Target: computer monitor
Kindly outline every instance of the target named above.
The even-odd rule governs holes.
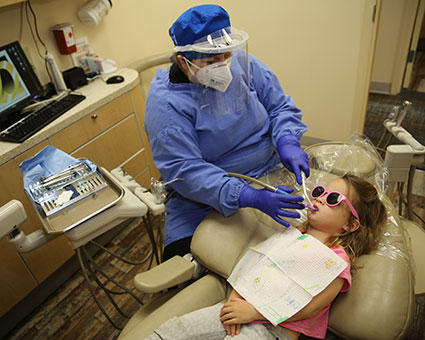
[[[16,41],[0,47],[0,128],[3,129],[21,118],[20,111],[34,99],[42,93],[43,87],[33,69],[18,41]]]

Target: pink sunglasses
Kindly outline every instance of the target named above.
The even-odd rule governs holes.
[[[319,198],[327,194],[326,200],[325,201],[328,206],[336,206],[340,204],[341,202],[345,201],[351,212],[354,216],[355,218],[359,220],[359,218],[358,214],[353,206],[349,200],[349,199],[339,192],[335,191],[328,192],[326,188],[324,186],[320,185],[316,185],[311,192],[311,196],[314,200],[315,199]]]

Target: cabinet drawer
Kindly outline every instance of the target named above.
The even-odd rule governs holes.
[[[146,169],[136,176],[135,179],[141,186],[147,189],[150,189],[151,187],[151,180],[152,176],[148,168],[146,168]]]
[[[130,100],[129,95],[125,94],[112,102],[99,109],[72,125],[54,135],[50,139],[50,144],[67,153],[71,153],[79,147],[95,137],[105,130],[109,128],[133,112],[132,106]]]
[[[146,156],[146,152],[144,149],[141,151],[136,155],[125,163],[122,167],[125,171],[125,172],[134,177],[136,176],[143,171],[148,168],[148,162]]]
[[[93,161],[96,165],[101,166],[110,171],[123,163],[143,148],[136,120],[134,115],[132,115],[109,130],[108,130],[71,155],[76,158],[88,158]]]

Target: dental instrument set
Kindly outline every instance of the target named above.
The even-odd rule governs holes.
[[[52,175],[46,178],[45,177],[41,177],[38,185],[41,187],[45,187],[47,188],[59,184],[64,183],[88,171],[91,171],[87,164],[82,162],[77,164],[73,165],[62,171]]]
[[[33,202],[40,207],[46,216],[50,216],[71,205],[91,195],[108,186],[101,173],[90,167],[88,163],[83,160],[82,161],[46,178],[42,177],[39,181],[32,184],[29,188],[29,195]]]

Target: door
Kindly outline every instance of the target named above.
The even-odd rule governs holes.
[[[389,94],[395,95],[401,91],[403,87],[408,88],[417,44],[420,30],[424,13],[424,0],[382,0],[378,31],[376,43],[375,55],[373,61],[372,75],[370,88],[370,92]]]

